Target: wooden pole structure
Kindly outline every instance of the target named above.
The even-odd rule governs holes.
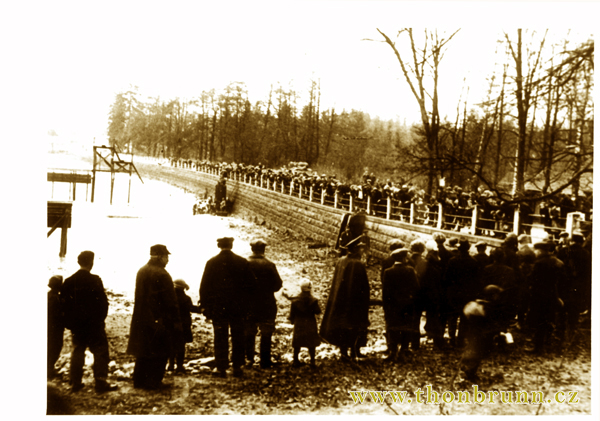
[[[92,186],[91,199],[91,203],[95,202],[94,201],[95,193],[96,172],[96,151],[97,147],[95,145],[93,148],[94,153],[93,154],[93,168],[92,173],[93,171],[92,180]]]
[[[111,206],[112,204],[113,195],[114,185],[115,176],[114,167],[114,149],[112,149],[111,160],[110,164],[111,170],[111,182],[110,201]]]

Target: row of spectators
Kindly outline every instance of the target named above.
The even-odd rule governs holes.
[[[232,179],[263,182],[263,186],[289,193],[299,194],[302,186],[302,197],[308,198],[311,188],[314,201],[323,200],[325,205],[334,205],[334,196],[338,196],[337,207],[350,211],[350,197],[352,201],[352,211],[364,211],[371,215],[386,218],[388,211],[388,198],[391,206],[389,219],[423,225],[438,226],[447,230],[471,230],[474,209],[477,209],[475,235],[484,235],[503,238],[513,230],[515,211],[519,210],[520,232],[529,234],[534,223],[542,224],[548,233],[556,234],[565,228],[567,213],[578,211],[584,213],[586,221],[590,221],[592,214],[592,195],[577,201],[575,196],[559,194],[543,202],[534,196],[523,197],[520,202],[507,202],[491,191],[480,187],[474,191],[467,191],[458,186],[440,187],[432,196],[411,182],[380,180],[372,173],[365,172],[359,185],[341,181],[334,175],[318,174],[308,169],[306,163],[291,163],[278,169],[265,168],[262,164],[255,165],[189,160],[184,163],[172,161],[170,165],[182,165],[189,168],[226,176]],[[442,213],[442,222],[438,222],[440,209]]]

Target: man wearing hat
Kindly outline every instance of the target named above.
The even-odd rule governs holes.
[[[528,317],[528,321],[534,332],[534,347],[533,352],[539,354],[545,353],[549,338],[556,313],[562,306],[558,291],[559,284],[565,277],[564,263],[552,255],[555,249],[555,242],[548,238],[533,245],[537,256],[531,273],[529,277],[530,293],[530,309]]]
[[[346,245],[349,254],[340,258],[335,268],[332,283],[320,329],[320,336],[331,344],[340,348],[342,358],[349,358],[348,350],[352,351],[350,357],[355,358],[359,355],[360,340],[365,336],[369,323],[368,319],[370,299],[369,283],[365,266],[361,259],[366,244],[363,240],[363,236],[359,236]]]
[[[255,343],[255,338],[258,326],[261,335],[260,344],[260,364],[261,368],[269,368],[272,366],[271,355],[271,339],[275,329],[275,320],[277,312],[277,306],[274,293],[280,290],[282,286],[282,281],[279,275],[275,264],[265,257],[265,250],[267,243],[261,239],[255,239],[250,243],[251,249],[253,254],[248,258],[250,268],[256,279],[256,288],[254,297],[251,300],[254,305],[251,317],[246,321],[245,338],[245,346],[246,356],[250,364],[254,363]]]
[[[470,301],[474,300],[481,289],[477,262],[469,255],[470,243],[466,238],[459,241],[458,250],[459,255],[450,259],[445,275],[445,283],[448,289],[448,295],[450,310],[450,314],[447,321],[451,345],[457,345],[461,348],[464,343],[464,337],[465,333],[464,329],[459,327],[458,338],[456,342],[456,328],[464,306]]]
[[[479,241],[474,246],[477,252],[473,257],[477,263],[480,271],[484,268],[492,263],[491,257],[486,254],[487,244],[483,241]]]
[[[61,295],[64,303],[65,327],[71,330],[73,346],[70,368],[70,377],[73,393],[80,390],[85,386],[82,382],[86,348],[88,348],[94,356],[94,364],[93,368],[96,392],[100,393],[117,390],[117,386],[111,385],[107,382],[108,372],[108,366],[110,359],[108,342],[105,330],[105,321],[108,311],[108,301],[101,278],[96,275],[89,273],[93,267],[95,254],[91,251],[82,251],[77,258],[80,268],[77,272],[65,280],[61,289]]]
[[[568,246],[561,249],[556,253],[558,259],[564,263],[567,277],[559,283],[559,294],[564,302],[564,317],[560,327],[560,335],[564,338],[567,331],[571,337],[574,333],[578,324],[580,314],[591,309],[591,280],[592,262],[590,253],[583,248],[584,238],[581,232],[577,231],[571,235],[570,241]]]
[[[162,383],[167,362],[172,350],[172,338],[182,330],[179,312],[172,278],[165,268],[168,263],[170,253],[164,245],[158,244],[150,247],[150,260],[138,272],[136,278],[135,298],[127,352],[135,356],[136,360],[133,376],[134,388],[153,390],[163,389],[171,386]]]
[[[395,261],[392,253],[396,250],[405,247],[405,243],[398,239],[391,239],[388,244],[390,253],[381,263],[381,267],[380,278],[383,286],[383,280],[385,271],[393,266]],[[389,344],[389,340],[386,331],[386,340]],[[388,351],[390,349],[388,346]]]
[[[212,321],[214,332],[214,349],[216,364],[215,376],[225,377],[229,362],[229,331],[231,331],[233,376],[238,377],[243,376],[244,352],[244,320],[248,318],[252,310],[250,298],[254,296],[256,288],[256,281],[247,260],[232,252],[233,240],[230,236],[217,239],[217,246],[221,249],[220,253],[207,261],[200,285],[200,305],[203,309],[203,314]]]
[[[391,254],[394,250],[405,247],[405,243],[398,239],[391,239],[388,244],[390,255],[384,259],[381,263],[381,280],[383,283],[383,276],[385,271],[393,266],[395,261]]]
[[[410,340],[414,335],[415,304],[419,288],[419,284],[415,270],[407,261],[409,250],[405,248],[398,248],[392,252],[395,264],[384,272],[382,292],[382,296],[386,328],[386,337],[388,344],[389,356],[387,360],[392,361],[398,357],[398,345],[403,354],[407,352]]]

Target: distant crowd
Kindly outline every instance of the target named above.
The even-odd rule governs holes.
[[[310,188],[318,201],[324,191],[325,204],[333,205],[333,197],[337,194],[340,198],[338,205],[341,209],[349,210],[348,197],[352,197],[353,207],[352,211],[362,210],[374,216],[386,217],[388,197],[391,201],[391,211],[390,219],[410,222],[411,205],[414,209],[412,224],[437,226],[440,206],[442,210],[441,229],[459,231],[465,228],[471,228],[473,211],[477,207],[477,220],[474,235],[492,236],[496,238],[505,238],[508,233],[513,232],[515,210],[519,210],[520,220],[520,233],[530,234],[533,224],[540,224],[548,232],[555,235],[565,229],[567,214],[574,212],[582,212],[586,221],[592,221],[592,194],[580,197],[578,201],[575,196],[562,193],[545,200],[536,199],[536,195],[529,195],[516,202],[508,202],[500,198],[493,192],[480,187],[474,191],[465,190],[459,186],[451,186],[439,187],[434,195],[429,195],[422,189],[410,182],[386,180],[380,180],[372,173],[364,173],[360,184],[345,183],[337,179],[335,175],[317,174],[308,169],[306,163],[291,163],[278,169],[265,168],[263,164],[251,165],[190,160],[186,165],[200,171],[210,171],[228,178],[263,179],[265,187],[268,179],[270,186],[277,185],[279,190],[289,194],[291,184],[298,190],[298,186],[302,186],[306,197]],[[367,210],[367,201],[371,203]]]

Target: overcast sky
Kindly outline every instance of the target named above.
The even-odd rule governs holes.
[[[537,2],[530,4],[519,2],[494,3],[482,2],[434,2],[430,3],[345,1],[259,2],[216,2],[196,1],[174,2],[128,1],[104,2],[37,2],[35,7],[5,6],[4,23],[13,24],[11,48],[18,58],[19,67],[13,71],[22,84],[16,85],[39,120],[40,131],[55,129],[59,134],[85,138],[104,135],[108,122],[108,112],[116,94],[132,84],[139,86],[142,97],[159,96],[164,99],[198,97],[203,90],[222,89],[235,80],[246,82],[251,102],[266,99],[271,84],[292,85],[303,96],[308,90],[310,77],[321,80],[322,108],[336,106],[336,111],[357,109],[385,119],[418,120],[418,110],[390,47],[383,43],[364,39],[382,40],[376,27],[391,35],[402,27],[437,28],[441,35],[461,30],[450,43],[442,63],[440,85],[441,114],[453,116],[466,76],[471,90],[469,99],[471,103],[481,99],[485,91],[485,78],[493,72],[495,43],[504,29],[515,32],[516,27],[549,28],[556,34],[573,27],[579,39],[592,32],[591,20],[598,8],[591,4],[577,5]]]

